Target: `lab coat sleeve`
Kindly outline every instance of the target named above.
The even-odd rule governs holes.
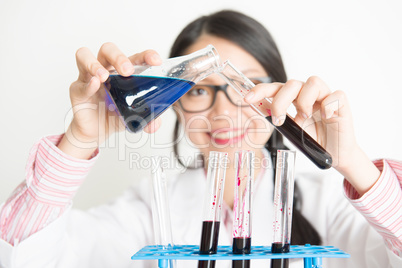
[[[27,267],[58,267],[57,265],[65,247],[66,241],[62,230],[65,230],[66,221],[64,219],[66,214],[64,214],[46,227],[33,234],[20,243],[16,238],[13,245],[2,239],[0,239],[0,267],[4,268]]]
[[[123,196],[108,204],[97,207],[85,212],[69,208],[61,216],[41,230],[33,234],[20,243],[17,240],[14,246],[0,239],[0,267],[11,268],[48,268],[95,267],[99,268],[118,267],[156,267],[145,261],[131,261],[131,256],[145,245],[152,244],[153,236],[151,208],[142,199],[141,194],[136,194],[134,190],[129,189]],[[140,193],[149,191],[140,187]]]
[[[5,203],[0,206],[1,237],[0,242],[0,267],[14,268],[28,267],[131,267],[134,263],[129,257],[143,246],[150,243],[152,236],[152,224],[148,196],[147,184],[129,190],[122,196],[111,203],[91,209],[85,212],[71,209],[73,197],[96,160],[97,151],[90,160],[76,159],[65,154],[56,147],[62,135],[45,138],[38,142],[31,151],[26,170],[26,179]]]

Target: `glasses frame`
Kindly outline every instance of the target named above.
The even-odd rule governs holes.
[[[211,105],[207,108],[202,110],[196,111],[190,111],[184,108],[184,107],[180,99],[179,98],[178,102],[182,110],[188,113],[198,113],[206,111],[212,108],[216,100],[217,93],[220,91],[224,92],[225,95],[232,104],[238,107],[248,107],[251,105],[238,105],[232,101],[227,92],[227,87],[228,89],[229,84],[226,84],[222,85],[199,85],[202,86],[208,87],[214,90],[214,92],[213,99]],[[260,82],[261,83],[270,83],[272,82],[272,78],[268,76],[264,77],[261,77],[249,78],[251,81],[256,80]],[[190,90],[196,86],[195,84]]]

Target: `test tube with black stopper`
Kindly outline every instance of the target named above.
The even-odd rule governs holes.
[[[274,202],[273,239],[271,253],[288,253],[290,249],[291,232],[293,208],[294,184],[295,151],[287,150],[277,150],[276,171],[275,179]],[[271,268],[287,268],[289,265],[289,259],[271,259]]]
[[[253,188],[254,166],[253,168],[255,154],[253,151],[244,150],[235,152],[235,168],[236,172],[235,177],[235,183],[233,211],[233,254],[249,254],[251,249],[251,232],[252,200]],[[250,267],[250,260],[232,260],[232,268],[246,268]]]
[[[202,232],[200,246],[200,254],[217,254],[221,209],[222,207],[223,196],[225,181],[226,169],[228,158],[228,154],[223,152],[217,152],[211,151],[207,160],[208,166],[205,195],[203,213]],[[215,267],[215,261],[208,261],[200,260],[198,264],[198,268],[210,268]]]
[[[155,242],[159,251],[169,251],[173,249],[173,242],[171,224],[170,214],[167,190],[167,181],[166,176],[161,166],[161,158],[152,157],[152,202],[151,201],[152,208],[153,226],[154,228]],[[163,268],[176,268],[176,260],[158,259],[158,267]]]
[[[280,126],[272,125],[284,136],[298,149],[318,167],[321,169],[329,169],[332,165],[332,158],[330,154],[294,121],[290,116],[286,114],[284,123]],[[255,85],[252,81],[251,81],[238,70],[227,60],[223,65],[219,74],[220,74],[223,79],[244,98],[247,94]],[[272,124],[271,107],[271,99],[265,98],[258,103],[250,104],[251,108],[260,115],[264,117]]]

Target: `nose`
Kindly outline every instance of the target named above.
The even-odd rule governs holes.
[[[220,115],[226,115],[228,116],[235,115],[236,111],[236,106],[232,104],[223,91],[218,91],[216,97],[215,102],[212,108],[212,113],[217,116]]]

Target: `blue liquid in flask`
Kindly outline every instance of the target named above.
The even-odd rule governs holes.
[[[127,129],[131,132],[135,133],[141,130],[152,120],[156,118],[188,91],[194,84],[192,81],[185,80],[176,78],[148,76],[132,75],[128,77],[124,77],[119,75],[110,75],[108,79],[105,83],[107,93],[116,107],[120,115],[123,119]]]

